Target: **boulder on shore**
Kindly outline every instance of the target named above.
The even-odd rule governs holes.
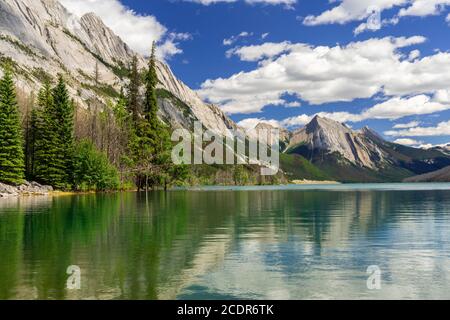
[[[51,186],[45,186],[35,182],[27,182],[18,186],[14,186],[0,183],[0,198],[13,197],[32,195],[47,195],[54,190]]]

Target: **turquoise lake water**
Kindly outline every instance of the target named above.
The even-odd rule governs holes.
[[[11,199],[0,199],[0,299],[344,299],[418,299],[450,299],[450,184],[377,184],[373,185],[283,186],[265,187],[210,187],[164,192],[128,193]],[[80,290],[67,287],[68,266],[78,266],[80,271]],[[368,266],[377,266],[380,271],[380,289],[368,289]]]

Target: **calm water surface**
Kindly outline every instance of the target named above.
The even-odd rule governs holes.
[[[259,188],[213,188],[164,192],[31,198],[0,200],[0,299],[230,299],[243,298],[258,299],[401,298],[450,299],[450,184],[422,185],[397,185],[296,186]],[[378,265],[382,272],[381,290],[368,290],[366,268],[371,265]],[[81,267],[81,290],[68,290],[66,270],[71,264]]]

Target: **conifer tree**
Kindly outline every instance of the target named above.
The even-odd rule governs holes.
[[[133,120],[136,124],[139,118],[140,106],[139,91],[141,83],[140,74],[138,68],[138,61],[137,56],[134,56],[132,60],[130,74],[130,81],[128,87],[128,98],[127,96],[128,104],[128,108],[133,117]]]
[[[149,122],[153,130],[157,130],[159,126],[159,121],[157,117],[158,107],[157,103],[157,99],[156,88],[158,83],[158,79],[156,69],[156,56],[155,54],[156,46],[155,42],[153,42],[151,55],[149,61],[148,69],[145,75],[145,87],[146,85],[144,108],[144,113],[146,118]]]
[[[26,142],[26,173],[27,179],[31,180],[35,180],[35,167],[34,169],[35,161],[35,157],[36,151],[35,146],[37,130],[38,118],[38,113],[35,107],[31,111],[27,132]]]
[[[62,76],[59,76],[58,82],[56,86],[52,89],[49,81],[45,82],[43,87],[38,94],[38,107],[36,108],[32,117],[32,126],[34,133],[33,175],[36,180],[42,183],[48,184],[59,189],[66,189],[71,188],[73,181],[74,133],[74,110],[73,103],[70,99],[65,82]]]
[[[64,168],[60,164],[60,149],[57,129],[58,125],[54,105],[52,89],[49,81],[46,81],[43,86],[38,95],[38,106],[33,110],[32,121],[32,126],[34,133],[34,146],[33,169],[34,179],[42,183],[49,184],[56,187],[64,187],[63,181],[65,174]]]
[[[130,79],[127,99],[129,112],[132,114],[133,122],[133,129],[130,134],[129,139],[129,147],[132,157],[132,165],[138,189],[148,189],[149,187],[162,186],[166,187],[173,181],[178,181],[183,180],[187,172],[184,167],[178,166],[174,166],[171,160],[171,150],[172,144],[170,140],[169,129],[158,117],[158,109],[157,90],[158,80],[156,68],[156,46],[154,42],[148,65],[143,78],[144,82],[145,94],[142,108],[140,104],[139,88],[141,83],[137,62],[137,57],[134,58],[131,66]]]
[[[151,154],[149,159],[148,170],[145,174],[146,184],[157,185],[166,187],[172,181],[182,179],[186,171],[181,166],[174,166],[171,160],[171,150],[172,144],[170,140],[169,128],[158,118],[158,104],[156,90],[157,90],[158,80],[156,69],[156,44],[153,42],[152,51],[145,75],[145,87],[144,118],[143,123],[138,127],[142,130],[138,134],[146,151]]]
[[[25,169],[22,132],[20,124],[20,119],[12,73],[10,66],[7,65],[4,69],[4,75],[0,82],[0,182],[12,184],[19,184],[23,182]]]
[[[162,123],[158,117],[158,104],[156,92],[158,80],[156,69],[156,57],[155,55],[156,45],[154,41],[152,48],[152,52],[149,60],[148,67],[145,74],[145,90],[144,115],[145,119],[149,126],[146,134],[149,139],[152,151],[154,152],[156,157],[167,151],[170,146],[170,142],[168,128]]]
[[[129,119],[130,112],[129,114],[128,109],[128,107],[127,109],[128,103],[127,98],[125,97],[123,88],[122,87],[116,104],[114,105],[113,109],[116,119],[120,124],[121,126],[126,124]]]
[[[156,71],[155,44],[153,44],[152,53],[148,65],[148,69],[145,70],[144,81],[145,92],[143,110],[143,117],[139,117],[136,122],[135,128],[135,135],[133,141],[133,146],[135,162],[137,173],[137,184],[139,189],[143,188],[147,189],[151,186],[158,185],[162,173],[160,165],[162,161],[162,148],[159,147],[166,136],[164,131],[157,116],[158,109],[156,93],[157,77]]]
[[[33,125],[35,115],[34,108],[34,103],[35,99],[34,97],[34,93],[32,92],[27,100],[25,109],[24,120],[24,137],[25,145],[24,149],[25,153],[25,175],[28,180],[33,180],[33,168],[34,146],[34,135],[35,131]]]
[[[66,188],[72,184],[73,175],[74,129],[74,110],[73,103],[70,99],[66,85],[63,77],[59,75],[58,82],[52,93],[54,108],[54,119],[56,126],[55,131],[57,134],[58,145],[56,147],[60,152],[57,159],[56,166],[64,172],[64,174],[61,178],[60,185]]]

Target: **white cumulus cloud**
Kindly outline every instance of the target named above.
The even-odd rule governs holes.
[[[243,2],[250,4],[257,4],[276,5],[280,5],[290,6],[296,3],[298,1],[296,0],[242,0]],[[232,3],[236,2],[241,1],[241,0],[185,0],[183,1],[198,3],[204,5],[210,5],[220,3]]]
[[[450,136],[450,121],[439,122],[435,127],[420,127],[420,126],[407,129],[403,130],[392,130],[384,133],[389,136],[402,137],[409,137],[444,136]]]
[[[376,8],[382,11],[397,6],[401,6],[406,4],[411,0],[343,0],[339,1],[331,1],[334,6],[332,9],[327,10],[316,16],[312,15],[307,16],[304,20],[304,24],[311,26],[325,24],[344,24],[353,21],[360,21],[368,18],[372,12],[371,8]],[[336,6],[335,3],[340,3]]]
[[[244,31],[239,34],[223,40],[223,45],[228,46],[232,45],[233,44],[241,38],[244,38],[249,37],[253,35],[254,34],[246,31]]]
[[[403,145],[408,146],[417,146],[423,144],[423,142],[408,138],[401,138],[399,139],[395,139],[397,140],[393,141],[394,143]]]
[[[445,110],[448,103],[442,100],[447,98],[447,91],[450,86],[450,52],[438,52],[428,56],[418,57],[417,49],[412,48],[409,53],[404,54],[409,48],[423,43],[427,40],[419,35],[407,38],[403,37],[395,38],[391,37],[377,38],[331,47],[288,42],[272,43],[234,48],[227,53],[228,57],[234,55],[244,61],[259,62],[253,70],[239,72],[228,78],[209,79],[204,82],[198,92],[205,99],[222,106],[223,110],[230,114],[260,112],[266,106],[271,105],[286,106],[285,95],[292,95],[313,105],[336,102],[350,102],[356,99],[367,99],[379,95],[390,101],[377,107],[376,112],[380,118],[382,110],[387,118],[400,118],[411,110],[416,110],[418,115],[431,110],[435,112]],[[370,117],[367,113],[359,116]]]
[[[394,18],[381,20],[382,25],[391,24],[396,24],[400,18],[408,16],[419,16],[421,17],[440,14],[446,7],[450,5],[450,0],[338,0],[330,2],[333,7],[317,15],[309,15],[302,21],[306,25],[313,26],[325,24],[345,24],[354,21],[362,21],[367,20],[372,13],[374,8],[382,12],[389,9],[397,8]],[[366,23],[364,22],[355,29],[355,34],[368,30]]]
[[[268,124],[274,127],[275,128],[280,128],[280,123],[276,120],[272,120],[274,119],[267,120],[263,118],[247,118],[237,123],[237,125],[247,130],[250,130],[255,128],[258,124],[263,123]]]
[[[317,115],[335,120],[342,123],[353,122],[351,123],[359,122],[371,119],[386,120],[396,120],[407,116],[431,114],[433,113],[450,109],[450,105],[445,105],[431,101],[431,98],[425,95],[419,95],[408,98],[402,98],[396,97],[375,105],[358,114],[346,112],[319,112]],[[303,115],[288,118],[280,122],[283,125],[287,127],[295,127],[303,125],[309,122],[313,116]],[[415,127],[421,124],[417,121],[404,124],[398,124],[394,126],[394,129],[403,129]]]
[[[420,125],[420,122],[416,121],[414,121],[407,123],[403,123],[394,125],[393,129],[404,129],[409,128],[416,127]]]

